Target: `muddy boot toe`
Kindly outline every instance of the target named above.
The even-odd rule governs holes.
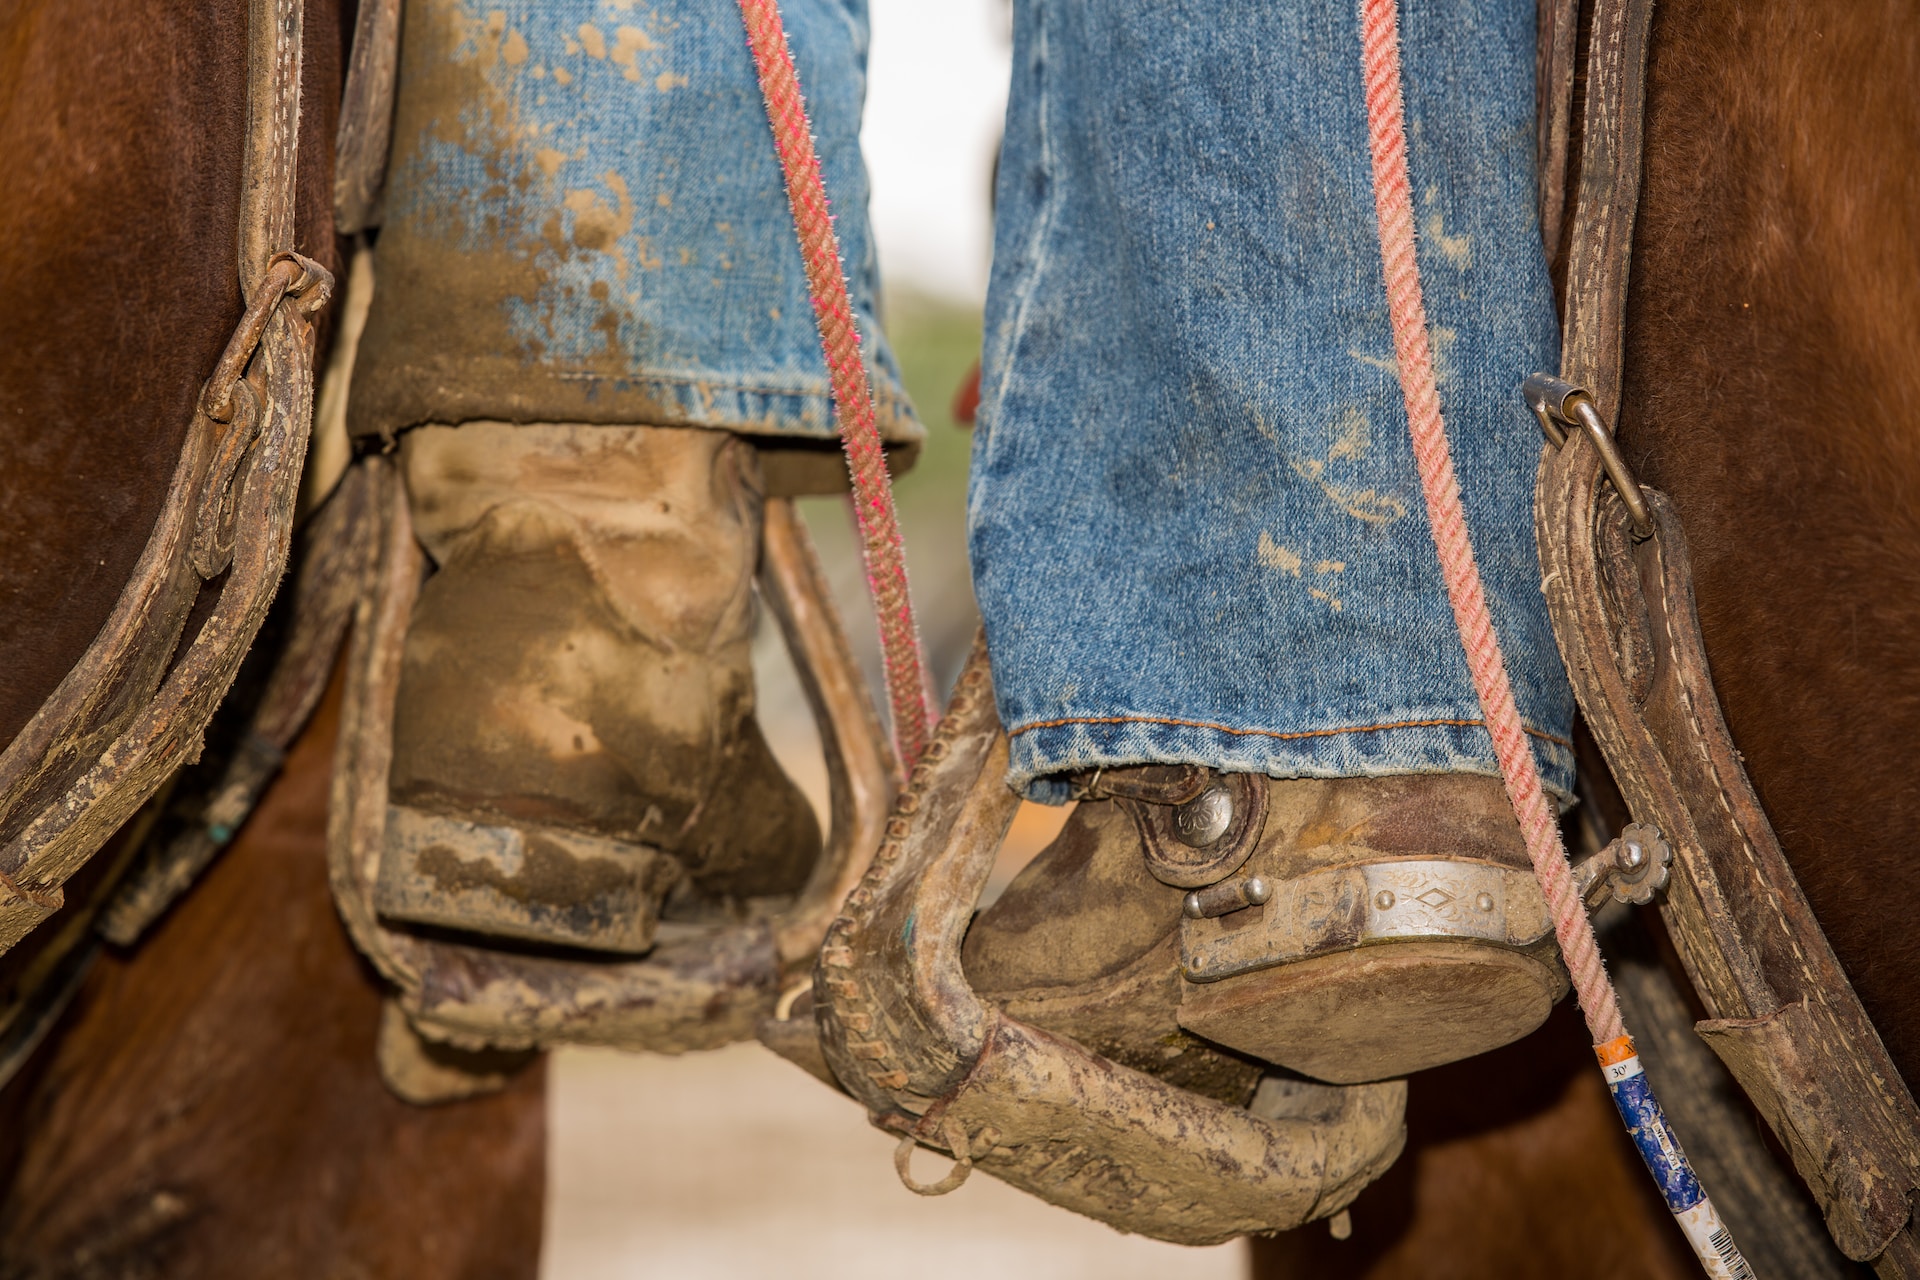
[[[649,949],[667,895],[697,911],[736,910],[797,892],[821,848],[811,807],[775,761],[756,724],[749,657],[762,500],[752,450],[732,436],[703,430],[477,423],[416,429],[402,439],[413,529],[437,568],[422,588],[406,640],[394,725],[389,818],[376,904],[389,920],[635,955]]]

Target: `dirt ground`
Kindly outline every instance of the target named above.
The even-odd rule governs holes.
[[[720,1052],[676,1058],[578,1050],[556,1053],[549,1078],[550,1183],[542,1280],[636,1280],[655,1277],[779,1277],[783,1280],[977,1280],[981,1277],[1059,1280],[1239,1280],[1248,1268],[1243,1244],[1194,1250],[1118,1233],[978,1174],[949,1196],[925,1200],[904,1190],[892,1169],[893,1138],[869,1127],[858,1106],[755,1045],[736,1045]],[[920,1153],[913,1168],[924,1180],[946,1163],[935,1153]]]

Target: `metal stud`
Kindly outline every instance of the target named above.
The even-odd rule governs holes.
[[[1217,784],[1209,787],[1198,796],[1174,809],[1171,824],[1176,838],[1190,847],[1200,848],[1216,843],[1231,827],[1235,815],[1232,797],[1225,787]]]

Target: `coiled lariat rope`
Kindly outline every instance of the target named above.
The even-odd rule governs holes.
[[[1644,1077],[1605,968],[1522,724],[1472,549],[1440,407],[1417,260],[1395,0],[1360,0],[1365,89],[1375,205],[1398,373],[1434,541],[1465,655],[1506,787],[1555,927],[1556,936],[1609,1087],[1641,1154],[1709,1276],[1750,1279],[1752,1273],[1701,1187]]]
[[[847,459],[870,599],[876,615],[895,747],[903,769],[910,773],[924,750],[936,716],[909,592],[904,551],[858,332],[810,124],[776,0],[738,0],[782,170],[828,370],[839,433]]]

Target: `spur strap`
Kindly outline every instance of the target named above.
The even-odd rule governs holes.
[[[1850,1259],[1873,1262],[1881,1275],[1920,1276],[1920,1254],[1911,1227],[1911,1196],[1920,1186],[1920,1113],[1832,952],[1765,815],[1723,719],[1699,629],[1688,549],[1670,499],[1631,481],[1605,427],[1619,412],[1631,243],[1640,188],[1644,78],[1652,0],[1601,0],[1593,17],[1577,206],[1568,229],[1562,382],[1537,409],[1557,446],[1545,451],[1536,494],[1536,537],[1553,628],[1580,707],[1636,820],[1657,826],[1675,849],[1671,883],[1661,911],[1695,989],[1711,1016],[1696,1026],[1770,1124],[1819,1204],[1835,1242]]]

